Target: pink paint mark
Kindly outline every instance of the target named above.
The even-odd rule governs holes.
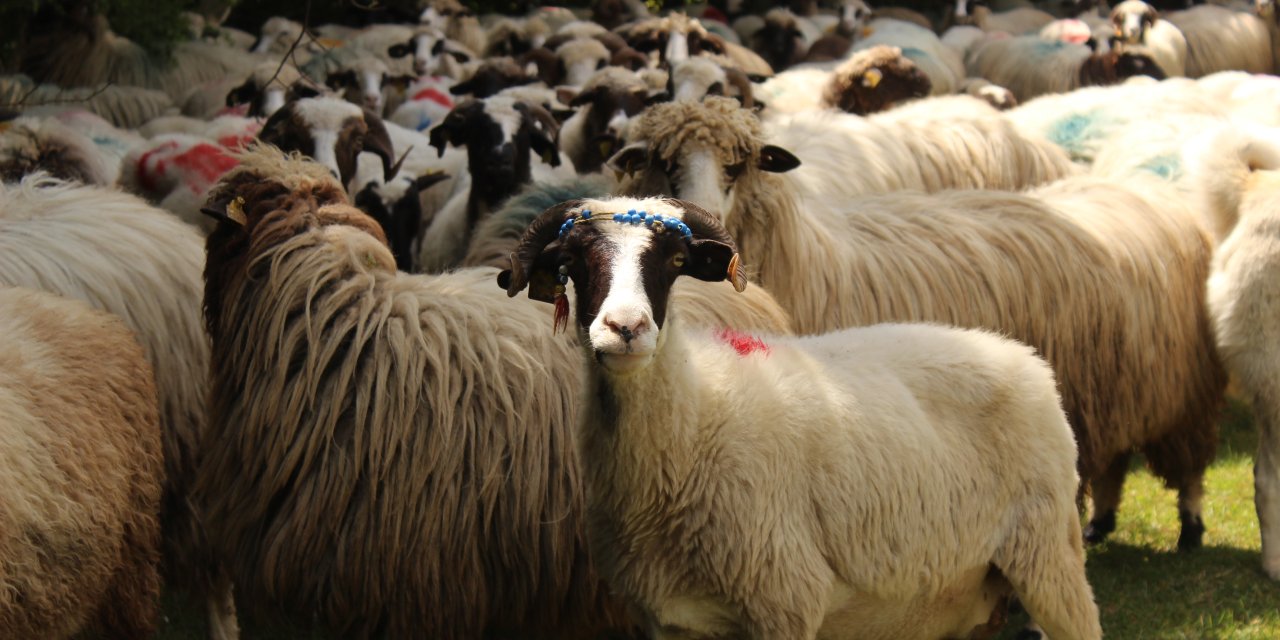
[[[722,329],[715,333],[715,337],[722,342],[729,345],[737,351],[740,356],[747,356],[753,353],[760,352],[766,355],[771,351],[770,347],[762,340],[754,336],[726,328]]]
[[[188,178],[187,185],[194,193],[201,193],[228,171],[236,166],[238,162],[228,154],[224,148],[213,144],[201,143],[172,158],[174,165],[184,171]]]
[[[432,87],[428,87],[415,93],[411,99],[414,101],[426,100],[434,102],[446,108],[451,108],[454,106],[451,97],[445,94],[437,89]]]

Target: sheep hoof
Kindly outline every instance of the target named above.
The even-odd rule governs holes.
[[[1202,547],[1202,540],[1205,529],[1201,516],[1184,510],[1179,510],[1179,517],[1181,524],[1181,531],[1177,545],[1179,551],[1190,551]]]
[[[1116,511],[1110,510],[1101,515],[1092,519],[1084,529],[1084,540],[1086,544],[1097,544],[1105,541],[1108,535],[1114,531],[1116,527]]]

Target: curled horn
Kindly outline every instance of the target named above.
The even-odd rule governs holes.
[[[725,67],[724,70],[728,83],[737,88],[742,98],[742,106],[747,109],[753,109],[755,104],[753,94],[752,85],[746,74],[736,67]]]
[[[693,233],[696,242],[699,238],[712,240],[727,246],[733,252],[725,278],[729,280],[737,292],[743,292],[747,285],[747,278],[740,261],[736,243],[717,217],[698,206],[687,201],[671,198],[664,198],[666,204],[683,209],[683,221]]]
[[[520,103],[526,105],[526,113],[543,126],[547,137],[553,142],[557,141],[559,129],[559,124],[551,114],[539,104]]]
[[[498,283],[505,288],[509,297],[515,297],[528,283],[529,276],[535,262],[545,248],[558,237],[559,231],[569,211],[580,206],[584,200],[577,199],[560,203],[547,209],[531,222],[515,251],[510,256],[510,271],[500,274]],[[507,276],[505,285],[503,276]]]
[[[384,170],[384,180],[389,181],[394,177],[399,169],[400,163],[395,161],[393,147],[386,129],[381,119],[377,115],[366,109],[364,113],[364,119],[367,127],[367,131],[362,150],[370,152],[380,156]]]

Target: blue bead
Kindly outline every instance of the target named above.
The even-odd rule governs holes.
[[[591,211],[589,210],[583,210],[580,216],[584,219],[590,219],[591,215]]]
[[[613,215],[613,220],[617,222],[624,222],[626,219],[626,214],[618,213]]]
[[[642,220],[646,219],[646,212],[642,210],[638,214],[639,218]]]
[[[636,215],[637,211],[634,209],[630,209],[626,212],[628,216],[632,216]]]
[[[653,219],[658,222],[663,222],[664,217],[660,214],[653,214]]]

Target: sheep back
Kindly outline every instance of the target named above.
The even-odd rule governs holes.
[[[118,319],[78,301],[22,288],[0,288],[0,331],[7,347],[0,351],[0,502],[0,576],[6,588],[0,590],[0,633],[9,638],[68,638],[84,630],[112,638],[146,638],[154,633],[158,611],[160,526],[157,518],[163,474],[156,393],[151,370],[129,329]]]
[[[79,299],[121,318],[144,346],[159,390],[166,478],[164,498],[165,551],[169,580],[198,592],[212,566],[200,527],[190,513],[187,496],[198,449],[197,441],[205,423],[204,399],[209,349],[200,321],[202,242],[196,231],[165,212],[152,207],[133,196],[108,188],[73,186],[37,174],[18,184],[0,185],[0,285],[28,287]]]

